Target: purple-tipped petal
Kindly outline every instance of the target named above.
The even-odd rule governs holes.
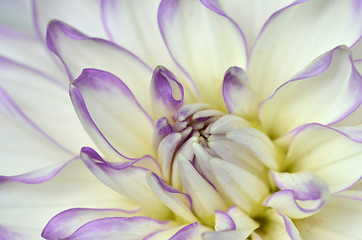
[[[329,189],[326,183],[315,175],[307,172],[303,173],[282,173],[272,172],[273,177],[276,184],[281,190],[275,193],[267,199],[264,205],[275,209],[279,211],[283,214],[291,218],[304,218],[314,214],[322,209],[322,208],[327,202],[329,198]]]
[[[132,217],[128,218],[124,217],[109,217],[91,221],[87,223],[81,227],[72,234],[63,240],[79,240],[100,239],[104,240],[119,239],[120,237],[126,239],[142,239],[146,237],[152,233],[163,229],[167,229],[171,227],[171,223],[167,222],[162,222],[155,219],[144,217]],[[54,239],[48,239],[51,240],[56,240]]]
[[[120,152],[128,157],[140,157],[152,153],[153,150],[151,145],[153,130],[153,122],[151,118],[139,104],[128,87],[118,78],[110,73],[94,69],[85,69],[82,73],[76,80],[72,82],[70,93],[76,111],[84,127],[95,142],[102,151],[113,156],[116,152]]]
[[[298,230],[294,224],[291,219],[284,215],[280,213],[278,213],[283,219],[287,232],[291,240],[302,240],[302,239]]]
[[[235,223],[231,217],[226,213],[219,211],[215,211],[215,231],[222,231],[231,230],[235,230],[236,226]]]
[[[274,13],[268,20],[263,27],[252,50],[249,63],[248,73],[253,82],[253,87],[260,100],[264,99],[274,92],[277,87],[289,80],[298,72],[304,68],[314,59],[329,50],[339,45],[345,45],[349,47],[355,43],[361,36],[362,9],[362,5],[356,7],[355,0],[348,0],[331,5],[329,0],[311,1],[300,0],[294,2],[290,5]],[[249,24],[248,20],[245,24]]]
[[[360,161],[362,154],[360,131],[362,127],[351,127],[344,132],[342,127],[340,130],[317,124],[307,124],[293,131],[285,138],[289,137],[288,150],[285,163],[290,172],[296,172],[307,171],[312,172],[324,180],[328,185],[332,194],[343,190],[354,184],[360,179],[362,171],[362,162]]]
[[[69,209],[62,212],[53,217],[47,224],[44,229],[42,233],[42,237],[46,239],[51,240],[62,239],[70,235],[83,225],[91,221],[98,219],[112,217],[123,217],[136,214],[140,209],[129,210],[111,209],[98,209],[76,208],[72,208],[74,209]]]
[[[212,229],[209,229],[201,225],[197,222],[191,224],[186,226],[179,230],[176,234],[172,236],[169,240],[178,240],[193,239],[193,238],[197,239],[201,237],[202,233],[206,231],[210,231]]]
[[[164,67],[159,66],[155,68],[152,78],[150,90],[151,92],[151,99],[154,118],[157,119],[161,117],[166,117],[171,120],[174,115],[183,104],[184,96],[183,86],[177,81],[174,74]]]
[[[362,101],[362,78],[355,68],[349,50],[343,46],[339,46],[324,54],[318,58],[302,71],[291,80],[279,87],[260,107],[259,114],[262,124],[267,132],[273,137],[280,137],[295,128],[308,123],[315,122],[327,125],[337,122],[345,118],[359,107]]]
[[[154,127],[154,131],[152,137],[152,141],[153,147],[155,151],[156,152],[162,139],[172,132],[172,128],[167,118],[165,117],[161,117],[161,118],[157,120]]]
[[[195,1],[163,0],[159,6],[158,15],[158,21],[161,33],[168,48],[171,54],[176,60],[190,75],[194,81],[200,93],[202,101],[225,108],[224,104],[221,98],[220,89],[222,78],[226,69],[231,66],[235,66],[246,67],[246,54],[242,36],[238,28],[228,19],[216,13],[204,6],[201,2]]]
[[[179,217],[190,223],[197,221],[197,219],[194,215],[192,211],[192,202],[190,196],[186,194],[181,192],[174,188],[170,186],[157,176],[156,174],[152,173],[147,176],[147,180],[150,187],[160,200]]]
[[[125,162],[118,166],[114,166],[114,164],[106,162],[92,148],[82,148],[81,157],[84,162],[96,177],[109,187],[127,197],[132,199],[143,207],[153,212],[159,216],[163,216],[169,214],[169,211],[166,207],[153,192],[148,185],[146,177],[149,170],[131,165],[133,162]]]
[[[231,113],[236,114],[246,118],[255,118],[257,114],[257,101],[255,93],[251,86],[250,80],[247,74],[243,69],[236,67],[231,67],[225,72],[222,90],[224,100],[230,114]]]
[[[70,80],[74,80],[81,73],[84,68],[93,68],[100,69],[111,72],[123,80],[133,93],[142,106],[149,112],[151,109],[149,94],[149,89],[152,69],[132,53],[121,47],[111,42],[101,39],[88,37],[82,33],[68,25],[59,21],[51,21],[48,27],[47,34],[47,44],[49,49],[59,57],[67,69]]]

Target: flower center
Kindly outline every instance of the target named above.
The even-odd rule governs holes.
[[[181,192],[190,195],[192,202],[192,211],[202,224],[212,227],[215,225],[215,211],[225,212],[232,207],[236,207],[240,211],[253,218],[257,218],[265,209],[262,204],[264,200],[271,192],[268,176],[269,167],[276,167],[276,151],[272,142],[264,133],[252,127],[251,123],[235,115],[229,114],[216,110],[205,104],[197,103],[181,107],[170,122],[167,118],[161,118],[157,121],[153,138],[162,170],[163,178],[167,184]],[[203,207],[205,211],[200,211]],[[207,189],[205,193],[201,192]]]

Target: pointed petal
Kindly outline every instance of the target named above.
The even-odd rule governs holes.
[[[349,199],[341,199],[332,197],[329,203],[318,213],[308,218],[294,221],[297,228],[298,228],[303,239],[339,239],[354,240],[359,239],[362,235],[362,231],[360,224],[362,221],[362,206],[361,202]]]
[[[208,224],[212,224],[214,220],[213,218],[215,210],[225,211],[227,207],[221,196],[219,194],[196,170],[190,161],[185,158],[180,158],[178,162],[179,164],[179,169],[183,185],[186,191],[191,197],[193,205],[193,210],[196,215],[200,219]]]
[[[110,73],[94,69],[85,69],[82,73],[72,84],[70,92],[73,103],[77,113],[83,125],[88,133],[100,148],[104,150],[103,144],[109,144],[117,150],[129,157],[140,157],[153,152],[151,144],[153,129],[153,123],[149,116],[138,103],[129,89],[120,79]],[[103,135],[105,139],[100,136]]]
[[[262,104],[259,114],[262,123],[267,132],[274,137],[278,137],[299,126],[308,123],[315,122],[328,125],[341,120],[358,108],[362,100],[362,80],[361,76],[356,70],[351,59],[350,52],[347,48],[340,46],[324,54],[311,63],[308,67],[298,74],[291,80],[278,88],[275,93]]]
[[[81,152],[81,156],[83,161],[96,177],[109,187],[127,197],[132,199],[137,202],[146,209],[149,209],[153,214],[157,214],[161,218],[168,215],[169,211],[163,203],[159,199],[150,188],[147,182],[146,177],[148,169],[132,166],[132,162],[128,163],[128,162],[116,166],[103,160],[93,149],[84,147]]]
[[[232,218],[226,213],[219,211],[215,211],[215,231],[221,231],[230,230],[234,230],[235,228],[235,224]]]
[[[257,114],[257,101],[256,96],[254,91],[251,87],[251,83],[249,78],[247,74],[243,69],[235,67],[231,67],[225,73],[223,85],[222,89],[224,100],[228,109],[229,113],[239,114],[242,117],[254,119]]]
[[[161,33],[172,55],[177,61],[190,75],[194,80],[204,102],[224,107],[223,101],[221,99],[221,83],[224,72],[231,66],[236,66],[245,67],[246,63],[246,52],[243,41],[243,38],[238,28],[228,19],[210,10],[200,2],[193,1],[165,0],[159,5],[158,17]]]
[[[321,0],[317,1],[296,1],[289,6],[274,13],[268,20],[262,30],[252,51],[250,59],[248,73],[253,82],[253,86],[258,95],[260,101],[269,96],[277,87],[290,79],[295,74],[300,71],[315,58],[338,45],[345,45],[349,47],[357,41],[361,34],[360,22],[362,21],[362,4],[354,4],[355,0],[349,0],[341,2],[335,2],[331,5],[329,0]]]
[[[151,89],[151,99],[154,118],[157,119],[164,116],[171,120],[174,115],[181,106],[182,106],[184,98],[183,86],[177,81],[174,74],[164,67],[158,65],[155,69],[152,77],[150,91]]]
[[[323,179],[329,186],[331,193],[340,191],[354,184],[360,179],[362,170],[362,163],[360,160],[362,152],[361,147],[360,127],[354,127],[354,132],[350,130],[345,133],[343,131],[316,124],[310,124],[296,130],[288,151],[286,160],[290,172],[310,171]]]
[[[47,44],[49,49],[59,57],[65,66],[71,81],[81,74],[83,68],[93,68],[100,69],[111,72],[124,81],[126,85],[130,88],[139,102],[147,111],[151,111],[149,92],[150,81],[152,74],[152,69],[146,65],[138,58],[130,52],[119,46],[111,42],[101,39],[88,37],[66,24],[58,21],[53,21],[48,25],[47,36]]]
[[[39,184],[26,184],[13,182],[3,183],[0,186],[0,225],[5,226],[15,231],[20,234],[24,234],[26,237],[21,239],[39,239],[42,229],[51,218],[56,214],[67,209],[76,207],[87,208],[111,208],[126,207],[130,210],[134,210],[139,208],[139,206],[127,200],[119,194],[107,188],[93,176],[79,159],[67,165],[59,174],[49,181]]]
[[[235,21],[242,30],[246,38],[248,45],[248,49],[250,50],[257,36],[263,25],[271,14],[293,2],[293,0],[268,0],[270,1],[258,0],[251,1],[245,0],[233,0],[225,1],[205,0],[203,1],[217,6],[219,5],[221,9],[223,9],[225,13]]]

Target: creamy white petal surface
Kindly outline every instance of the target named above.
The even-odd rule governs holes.
[[[85,2],[32,0],[22,4],[17,0],[8,5],[0,20],[0,158],[0,239],[9,240],[29,239],[66,240],[112,239],[177,240],[190,239],[211,240],[215,239],[288,240],[347,239],[358,240],[362,234],[360,227],[361,217],[362,141],[361,114],[362,110],[361,45],[362,0],[298,0],[245,1],[241,0],[156,0],[152,1],[92,0]]]

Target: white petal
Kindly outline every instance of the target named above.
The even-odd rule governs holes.
[[[182,239],[195,240],[200,240],[203,238],[201,237],[203,232],[207,232],[211,230],[211,229],[199,224],[200,223],[196,222],[195,223],[188,225],[179,230],[176,234],[172,236],[169,240],[178,240]]]
[[[331,201],[326,205],[324,209],[317,214],[302,220],[294,220],[296,226],[299,230],[301,235],[304,239],[337,239],[354,240],[359,239],[362,235],[362,231],[360,223],[362,222],[362,205],[360,201],[351,200],[349,199],[331,198]]]
[[[39,37],[44,38],[48,24],[51,20],[56,19],[70,24],[81,31],[87,34],[95,37],[106,38],[105,30],[104,30],[101,16],[100,1],[98,0],[88,2],[78,1],[80,2],[75,2],[71,0],[56,1],[38,0],[34,0],[32,5],[32,9],[33,13],[34,23],[37,29]]]
[[[159,177],[154,174],[147,174],[147,180],[150,187],[153,191],[164,204],[170,209],[171,209],[176,216],[181,218],[186,221],[191,223],[197,221],[197,219],[194,215],[191,210],[192,206],[191,198],[186,194],[178,191],[164,182]]]
[[[80,148],[85,145],[92,146],[93,144],[81,126],[69,98],[68,86],[61,84],[54,78],[26,65],[22,65],[16,62],[6,59],[0,59],[0,75],[1,81],[0,86],[10,97],[25,115],[45,132],[66,148],[72,152],[78,154]]]
[[[226,134],[227,138],[237,143],[248,150],[258,159],[266,166],[271,169],[276,170],[279,168],[278,158],[278,154],[277,150],[274,146],[270,139],[262,132],[254,128],[239,128],[241,129],[231,131]]]
[[[185,158],[180,158],[178,162],[179,164],[179,169],[183,185],[186,191],[191,197],[193,205],[193,210],[197,217],[203,221],[208,224],[213,224],[214,220],[213,218],[215,210],[226,211],[227,207],[222,198],[219,194],[196,170],[190,161]]]
[[[361,4],[355,4],[356,1],[352,0],[340,1],[319,0],[315,1],[297,1],[290,6],[279,11],[272,15],[264,27],[252,51],[250,59],[248,72],[260,100],[262,100],[269,96],[277,87],[290,79],[293,75],[301,70],[315,58],[338,45],[343,45],[350,46],[359,39],[361,33],[360,22],[362,22],[362,17]]]
[[[208,146],[220,156],[221,156],[223,160],[244,169],[249,172],[255,175],[260,175],[264,174],[265,170],[265,166],[246,148],[235,142],[222,136],[213,135],[208,138]]]
[[[68,82],[66,77],[66,73],[55,57],[51,54],[44,44],[35,36],[29,33],[19,32],[1,25],[0,26],[0,52],[1,60],[2,62],[4,57],[5,61],[12,61],[23,67],[51,78],[60,85],[67,88],[69,82]]]
[[[261,227],[261,230],[257,229],[256,232],[260,237],[260,239],[265,240],[291,240],[284,222],[282,216],[279,215],[276,210],[271,209],[267,209],[269,210],[266,210],[262,217],[264,219],[264,223]]]
[[[169,211],[163,203],[159,199],[150,188],[147,182],[146,175],[149,170],[142,168],[133,166],[132,162],[127,162],[117,165],[104,161],[93,149],[84,147],[82,150],[81,155],[83,161],[96,177],[109,187],[127,197],[132,199],[137,202],[146,209],[147,209],[161,218],[169,215]]]
[[[246,38],[248,45],[248,49],[250,50],[253,44],[256,39],[258,34],[262,27],[265,22],[271,14],[293,2],[293,0],[268,0],[270,1],[258,0],[249,1],[247,0],[231,0],[225,1],[219,0],[217,2],[227,15],[233,19],[239,26],[243,32]],[[214,1],[204,1],[211,5]]]
[[[169,54],[168,50],[163,41],[159,28],[157,20],[157,11],[160,0],[143,2],[137,1],[113,0],[102,1],[102,15],[105,27],[109,38],[116,43],[134,53],[149,65],[152,69],[159,65],[164,66],[171,70],[186,89],[187,98],[188,98],[195,93],[189,94],[188,89],[193,89],[192,83],[177,65]]]
[[[119,79],[110,73],[94,69],[85,69],[79,77],[79,78],[72,82],[70,93],[76,111],[83,125],[89,134],[103,152],[106,153],[113,150],[108,150],[109,145],[128,157],[141,157],[153,152],[152,145],[153,122],[134,97],[132,93],[126,85]]]
[[[124,81],[126,85],[130,88],[133,93],[142,106],[149,112],[151,111],[149,87],[152,74],[152,69],[147,66],[137,57],[128,51],[113,43],[102,39],[90,38],[79,32],[70,26],[58,21],[52,21],[49,25],[47,32],[47,42],[48,48],[60,58],[66,67],[70,80],[74,80],[79,75],[84,68],[93,68],[100,69],[111,72]]]
[[[68,161],[76,156],[76,154],[70,151],[44,131],[33,121],[26,115],[6,92],[0,88],[0,126],[2,134],[0,139],[1,145],[0,158],[1,166],[0,175],[10,176],[23,174],[40,169],[44,170],[45,172],[35,174],[45,175],[52,174],[54,170],[58,169]],[[34,179],[30,180],[31,181],[38,181]]]
[[[208,232],[203,234],[203,240],[217,240],[221,239],[226,240],[243,240],[247,238],[250,234],[250,233],[242,231],[237,229],[238,230],[222,231],[212,232]]]
[[[64,211],[58,214],[51,219],[47,224],[44,229],[42,233],[42,237],[46,239],[59,239],[64,238],[70,235],[83,225],[94,220],[103,218],[112,217],[122,217],[135,215],[140,209],[131,211],[117,209],[102,209],[80,208],[73,208]]]
[[[242,35],[237,27],[228,19],[215,13],[207,8],[197,1],[172,1],[166,0],[161,2],[159,9],[159,23],[161,32],[164,38],[165,42],[173,56],[190,75],[195,82],[203,101],[212,104],[225,108],[224,104],[221,98],[221,84],[224,72],[231,66],[245,67],[246,63],[246,54]]]
[[[358,139],[354,139],[354,135],[360,138],[360,128],[356,127],[356,133],[352,134],[351,132],[344,133],[331,128],[315,124],[307,125],[297,131],[290,145],[287,155],[287,163],[291,172],[307,171],[311,171],[326,181],[330,188],[331,194],[342,190],[350,186],[355,183],[360,179],[362,170],[362,163],[360,160],[362,152],[361,143]]]
[[[268,194],[269,190],[266,184],[259,177],[254,175],[247,171],[234,165],[217,158],[210,159],[210,166],[212,170],[215,177],[215,181],[213,183],[218,191],[226,198],[231,202],[231,205],[236,205],[249,215],[253,209],[253,206],[257,203]]]
[[[269,98],[262,104],[259,114],[262,124],[268,133],[273,137],[278,137],[299,126],[307,123],[316,122],[324,124],[331,124],[344,118],[353,112],[361,104],[362,98],[362,80],[361,76],[355,69],[348,49],[342,46],[334,49],[324,54],[313,62],[301,72],[295,76],[290,81],[283,85]]]
[[[21,239],[40,239],[41,230],[51,218],[56,214],[67,209],[76,207],[91,208],[117,208],[121,207],[133,210],[140,208],[135,204],[127,203],[126,199],[119,194],[101,184],[89,171],[79,159],[68,165],[64,170],[51,180],[44,183],[32,185],[14,182],[4,183],[0,185],[0,216],[0,224],[7,227],[14,228],[19,232],[25,234],[26,237]]]

